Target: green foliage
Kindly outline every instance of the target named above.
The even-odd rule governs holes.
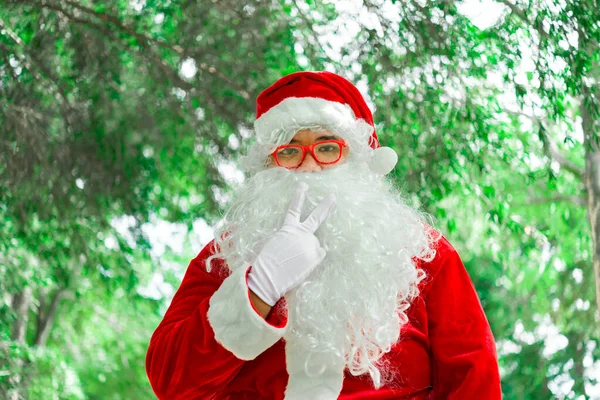
[[[467,17],[460,1],[364,1],[362,12],[371,15],[379,24],[368,23],[333,1],[233,2],[7,0],[0,8],[0,398],[129,399],[154,398],[144,372],[144,357],[150,336],[164,312],[170,292],[153,298],[146,290],[159,277],[176,288],[187,264],[204,243],[193,239],[192,226],[200,219],[215,223],[229,187],[218,169],[219,162],[235,157],[247,144],[256,94],[282,75],[302,69],[330,69],[367,84],[382,144],[393,147],[401,157],[391,178],[436,220],[436,224],[458,249],[473,280],[497,340],[505,399],[581,398],[598,382],[586,370],[600,359],[594,291],[593,258],[583,160],[590,151],[580,133],[590,137],[588,120],[598,120],[600,11],[591,1],[498,1],[502,6],[497,23],[484,29]],[[167,222],[178,225],[185,247],[160,253],[148,229]],[[336,52],[327,34],[343,39],[345,31],[352,35]],[[360,30],[342,30],[348,20],[357,21]],[[571,382],[567,390],[558,387],[562,381]]]

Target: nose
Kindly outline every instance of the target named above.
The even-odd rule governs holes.
[[[306,156],[302,163],[299,167],[296,168],[296,172],[317,172],[322,170],[322,168],[320,164],[316,162],[316,161],[308,151],[306,155]]]

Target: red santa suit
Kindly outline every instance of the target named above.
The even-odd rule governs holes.
[[[285,299],[279,300],[265,321],[250,303],[246,273],[229,274],[225,263],[219,262],[208,274],[204,262],[214,249],[212,240],[190,264],[182,283],[162,321],[152,336],[146,362],[148,376],[158,398],[168,400],[208,399],[223,400],[282,400],[289,377],[286,367],[285,343],[282,337],[287,324]],[[403,326],[400,340],[383,359],[398,370],[397,379],[376,391],[368,376],[353,376],[345,371],[339,400],[376,399],[481,399],[492,400],[501,398],[500,382],[494,340],[488,323],[470,279],[457,252],[445,238],[440,238],[435,258],[429,262],[420,262],[419,268],[425,269],[428,278],[421,283],[419,297],[414,300],[408,312],[409,322]],[[320,384],[310,377],[312,386],[327,386],[327,375]]]
[[[190,264],[182,283],[164,317],[152,337],[146,360],[147,372],[154,391],[160,399],[171,400],[203,399],[258,400],[304,399],[308,400],[411,399],[478,399],[493,400],[501,398],[500,382],[493,336],[473,286],[458,254],[443,236],[437,243],[435,258],[428,263],[416,258],[415,266],[424,270],[427,278],[419,283],[420,295],[413,300],[407,313],[408,323],[401,326],[400,339],[381,360],[395,370],[395,379],[376,390],[369,375],[354,376],[342,365],[326,365],[331,360],[318,360],[326,371],[316,376],[307,376],[305,365],[306,357],[293,342],[283,340],[288,324],[285,299],[279,299],[265,321],[251,304],[247,283],[249,267],[230,269],[223,260],[215,259],[208,273],[205,259],[216,252],[211,241]],[[357,88],[340,76],[327,72],[298,72],[282,78],[258,95],[255,128],[258,145],[289,143],[291,137],[280,137],[289,123],[292,127],[320,125],[331,127],[357,150],[370,157],[369,169],[383,175],[394,167],[398,157],[392,149],[380,146],[370,111]]]

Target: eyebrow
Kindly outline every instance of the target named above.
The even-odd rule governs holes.
[[[338,139],[338,137],[333,135],[329,135],[327,136],[321,136],[316,139],[317,141],[322,140],[334,140]],[[294,139],[293,138],[290,142],[290,143],[299,142],[298,140]]]

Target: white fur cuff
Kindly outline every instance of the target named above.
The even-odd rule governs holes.
[[[215,334],[215,340],[241,360],[252,360],[278,341],[286,331],[288,324],[282,328],[276,328],[264,320],[253,308],[248,296],[248,289],[246,281],[247,270],[239,269],[226,278],[218,289],[211,297],[207,314],[208,320]]]

